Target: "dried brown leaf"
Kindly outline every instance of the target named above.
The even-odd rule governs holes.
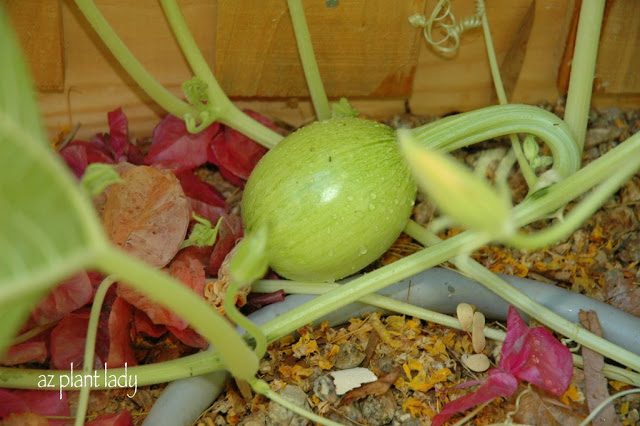
[[[189,222],[190,207],[187,199],[175,175],[169,171],[160,171],[154,168],[145,166],[137,166],[124,171],[121,176],[126,182],[113,185],[108,194],[103,213],[103,221],[106,232],[112,242],[138,258],[156,267],[163,267],[174,257],[184,239]]]
[[[623,273],[617,270],[610,270],[605,275],[605,283],[603,289],[603,294],[607,303],[617,308],[636,316],[640,317],[640,287],[630,279],[626,278]]]
[[[571,407],[568,407],[555,399],[548,396],[543,392],[532,387],[529,392],[522,394],[517,412],[513,416],[514,422],[534,426],[578,426],[584,418],[585,414]]]
[[[385,394],[400,376],[402,370],[398,369],[395,369],[379,379],[375,382],[367,383],[346,393],[340,402],[340,406],[348,405],[355,401],[366,397],[370,395],[376,396],[380,396]]]
[[[607,386],[607,380],[602,371],[604,364],[604,357],[600,354],[584,346],[582,348],[582,354],[584,362],[585,382],[585,396],[590,411],[593,411],[602,402],[609,397]],[[585,311],[581,310],[579,313],[579,319],[582,325],[587,329],[598,336],[602,336],[602,330],[596,312],[592,311]],[[603,409],[598,414],[592,421],[593,426],[620,425],[613,405],[609,404]]]

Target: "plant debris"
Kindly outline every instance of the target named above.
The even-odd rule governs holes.
[[[566,369],[541,373],[562,375],[562,385],[550,387],[515,366],[522,360],[509,342],[503,348],[481,338],[481,321],[470,309],[464,333],[405,316],[372,314],[339,327],[302,328],[296,337],[288,336],[270,345],[260,365],[260,375],[272,388],[321,415],[344,424],[407,425],[425,424],[438,413],[453,414],[466,401],[488,401],[501,394],[475,415],[476,424],[500,422],[508,418],[520,423],[577,424],[587,415],[589,396],[581,370],[574,369],[571,384]],[[155,129],[147,156],[143,143],[129,139],[125,114],[119,109],[108,113],[110,134],[98,134],[90,141],[71,141],[59,153],[79,178],[91,162],[120,163],[119,170],[130,181],[140,174],[139,188],[113,185],[93,201],[109,223],[113,239],[122,245],[151,239],[162,243],[138,245],[133,251],[163,268],[220,309],[225,286],[224,262],[244,231],[237,210],[245,180],[265,150],[233,130],[215,123],[197,136],[188,134],[182,121],[168,115]],[[472,256],[491,271],[555,283],[606,302],[640,317],[640,232],[640,176],[636,175],[576,233],[551,248],[532,253],[490,244],[478,250]],[[119,284],[108,292],[100,319],[95,361],[113,366],[174,359],[208,344],[181,320]],[[23,332],[42,326],[42,332],[13,346],[2,362],[6,365],[51,368],[81,368],[88,317],[88,304],[103,277],[93,271],[65,279],[34,311]],[[233,381],[228,381],[225,392],[200,419],[198,425],[224,425],[307,424],[259,395],[246,402]],[[592,113],[583,160],[588,163],[640,129],[640,112],[614,110]],[[89,410],[105,421],[140,424],[163,386],[140,388],[134,401],[125,396],[126,390],[93,391]],[[75,392],[66,392],[50,404],[36,405],[45,398],[36,391],[0,390],[0,399],[8,402],[0,407],[0,418],[12,412],[30,411],[5,417],[2,421],[36,422],[51,414],[68,416],[77,398]],[[223,218],[214,246],[178,248],[193,225],[192,212],[214,223]],[[366,368],[376,376],[376,380],[339,396],[330,373],[357,367]],[[640,422],[640,396],[629,395],[614,402],[616,415],[624,426]],[[371,268],[380,267],[421,249],[405,234]],[[501,147],[501,141],[488,141],[457,153],[467,163],[473,165],[483,150]],[[414,210],[414,220],[424,224],[433,218],[435,210],[429,201],[420,196]],[[464,360],[479,356],[502,369],[478,374],[467,368]],[[527,193],[520,172],[512,172],[509,183],[516,203]],[[171,224],[171,232],[158,236],[145,224],[148,220]],[[392,124],[426,122],[422,117],[395,117]],[[471,394],[465,382],[494,384]],[[607,381],[609,390],[619,391],[628,387],[621,382]],[[440,235],[445,239],[462,231],[458,228],[447,228]],[[524,342],[534,330],[519,322]],[[554,393],[517,383],[524,378]],[[534,334],[545,342],[552,337],[541,328]],[[549,220],[527,226],[531,231],[548,226]],[[236,303],[241,306],[255,295],[240,295]],[[488,164],[486,174],[492,179],[497,162]],[[254,113],[248,113],[274,130],[274,125]],[[459,405],[443,412],[447,400]],[[282,298],[282,293],[266,296],[266,301]],[[561,115],[563,105],[548,108]],[[171,196],[162,188],[174,188]]]

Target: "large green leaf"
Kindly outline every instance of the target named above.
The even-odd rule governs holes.
[[[0,4],[0,113],[0,325],[0,358],[33,307],[52,285],[90,264],[106,246],[106,241],[90,202],[77,188],[77,182],[50,147],[44,135],[34,94],[25,63],[9,25],[5,10]]]

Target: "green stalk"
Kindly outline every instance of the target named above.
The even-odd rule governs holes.
[[[108,290],[115,280],[113,276],[109,276],[101,282],[96,291],[91,309],[87,331],[87,335],[85,343],[85,349],[83,361],[83,377],[91,376],[94,364],[95,347],[98,324],[100,313],[106,294]],[[86,415],[88,406],[90,387],[83,387],[80,389],[75,422],[75,426],[83,426]]]
[[[551,113],[534,106],[522,105],[497,105],[448,117],[419,127],[411,130],[416,141],[427,148],[449,152],[472,144],[499,136],[516,133],[529,133],[536,136],[548,144],[553,155],[554,161],[552,170],[560,177],[567,177],[579,169],[580,165],[578,152],[569,129],[563,121]]]
[[[598,47],[605,3],[605,0],[590,0],[582,2],[573,59],[571,69],[570,81],[565,109],[564,119],[571,130],[581,154],[584,145],[595,71]]]
[[[458,320],[451,316],[415,306],[410,303],[398,301],[388,297],[376,294],[368,294],[358,299],[358,301],[385,310],[413,317],[452,328],[463,330]],[[262,280],[254,283],[252,290],[258,292],[273,292],[282,289],[288,294],[324,294],[333,289],[350,284],[308,283],[301,283],[283,280]],[[505,332],[501,330],[497,330],[486,327],[483,330],[486,337],[499,341],[504,341]]]
[[[459,256],[452,261],[464,274],[473,278],[508,302],[555,331],[607,357],[635,370],[640,372],[640,356],[633,353],[589,332],[578,324],[574,324],[540,304],[521,292],[474,260],[465,256]],[[425,245],[432,245],[436,247],[446,241],[441,242],[440,238],[433,234],[414,222],[410,222],[405,230],[410,236]]]
[[[528,198],[514,208],[514,216],[518,225],[522,226],[537,220],[565,205],[568,200],[574,199],[606,179],[611,175],[611,171],[620,168],[621,164],[629,163],[634,164],[636,168],[640,168],[640,133],[636,133],[624,142],[576,172],[568,178],[548,188],[543,189],[540,193]]]
[[[633,176],[639,167],[636,163],[630,162],[625,164],[621,164],[611,177],[594,189],[587,197],[571,210],[570,214],[563,221],[545,229],[531,234],[517,233],[508,240],[508,244],[516,248],[530,250],[537,250],[556,243],[563,240],[568,237],[585,222],[628,180]]]
[[[287,0],[298,48],[299,53],[310,94],[318,120],[321,121],[331,117],[331,112],[327,96],[322,81],[315,56],[303,8],[300,0]]]
[[[257,358],[262,358],[266,352],[267,346],[268,344],[266,338],[259,327],[251,321],[238,310],[235,304],[235,298],[241,285],[240,282],[232,280],[226,291],[224,298],[223,305],[227,316],[239,326],[243,328],[255,341],[255,347],[254,352]]]
[[[259,360],[227,321],[207,304],[197,295],[187,288],[165,274],[146,265],[140,261],[115,248],[108,248],[98,260],[98,267],[105,272],[117,274],[121,280],[149,297],[156,302],[169,307],[176,313],[193,325],[199,333],[210,342],[215,344],[226,367],[236,378],[248,380],[256,374]]]
[[[496,94],[501,105],[508,104],[498,65],[488,20],[483,0],[477,0],[479,6],[482,10],[482,24],[485,41],[486,50]],[[513,133],[509,135],[513,151],[515,154],[519,165],[527,184],[530,189],[534,188],[537,181],[537,177],[531,168],[529,163],[525,157],[517,135]]]
[[[225,367],[217,352],[209,350],[170,361],[140,366],[128,367],[127,374],[131,377],[136,376],[138,387],[168,382],[187,377],[197,376],[224,369]],[[62,377],[69,377],[69,370],[29,369],[20,369],[5,367],[0,367],[0,382],[3,387],[18,389],[38,389],[38,383],[43,377],[48,378],[50,375],[54,387],[49,390],[59,390],[59,384]],[[105,385],[105,379],[104,370],[94,372],[98,378],[92,389],[108,389]],[[119,376],[126,374],[124,368],[109,369],[108,374]],[[62,388],[68,390],[79,390],[83,387],[74,387],[73,382],[68,386]]]
[[[189,113],[197,118],[198,111],[192,106],[178,99],[152,77],[139,62],[113,30],[104,17],[94,4],[92,0],[75,0],[77,5],[96,32],[117,60],[127,72],[145,92],[152,99],[164,109],[175,116],[182,117]]]
[[[387,286],[445,261],[457,255],[461,247],[475,249],[483,245],[484,239],[480,238],[477,233],[469,234],[461,241],[456,239],[453,244],[448,240],[428,249],[413,254],[384,267],[355,279],[347,285],[341,286],[322,295],[311,302],[306,303],[278,317],[261,327],[270,342],[279,336],[287,335],[308,323],[335,310],[358,300],[367,294],[375,292]]]
[[[211,114],[211,120],[219,121],[241,132],[250,138],[268,148],[272,148],[281,140],[282,136],[245,114],[232,103],[221,88],[197,45],[175,0],[160,0],[168,21],[179,44],[188,62],[196,76],[206,84],[209,99],[207,105],[207,109]]]

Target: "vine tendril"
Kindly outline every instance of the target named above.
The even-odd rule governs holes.
[[[422,15],[417,14],[410,17],[409,21],[411,25],[417,28],[423,28],[423,34],[426,40],[437,53],[452,55],[456,53],[460,43],[460,36],[467,31],[482,26],[482,18],[485,12],[484,2],[481,0],[476,0],[475,4],[476,8],[476,13],[457,21],[451,9],[450,0],[440,0],[432,12],[428,20]],[[436,40],[434,33],[435,28],[441,30],[443,34],[440,39]]]

